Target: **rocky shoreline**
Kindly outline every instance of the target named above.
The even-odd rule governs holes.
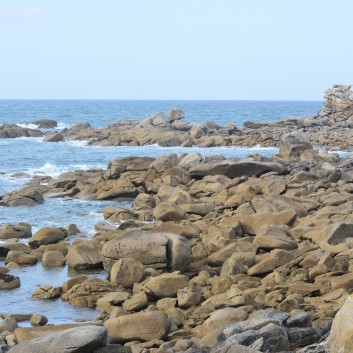
[[[229,126],[219,128],[207,122],[207,129],[194,124],[190,129],[178,130],[174,126],[185,126],[182,111],[171,111],[167,117],[158,115],[143,122],[122,122],[107,129],[95,130],[85,125],[45,135],[47,140],[83,139],[99,145],[149,144],[214,146],[241,140],[247,145],[257,144],[279,146],[279,154],[269,158],[254,154],[246,159],[226,159],[222,156],[205,157],[198,154],[168,155],[157,158],[131,157],[111,161],[105,170],[91,170],[66,173],[55,179],[48,177],[35,177],[22,189],[0,196],[0,207],[34,206],[52,198],[94,200],[131,200],[131,207],[109,206],[103,212],[106,223],[97,224],[95,236],[89,240],[80,238],[80,230],[74,225],[42,228],[32,235],[31,225],[23,223],[1,225],[0,234],[0,256],[7,266],[0,268],[0,290],[7,290],[20,286],[21,278],[11,275],[12,267],[33,265],[40,261],[47,268],[65,266],[79,270],[105,269],[108,279],[92,278],[83,275],[70,279],[58,287],[44,282],[33,294],[33,299],[46,300],[60,299],[78,307],[96,308],[100,313],[96,322],[70,325],[48,325],[45,317],[39,314],[27,316],[2,313],[3,321],[0,325],[0,351],[19,352],[151,353],[304,352],[351,352],[352,331],[351,324],[353,281],[352,265],[353,249],[353,157],[342,158],[337,154],[313,150],[313,145],[352,147],[350,129],[353,112],[353,93],[348,86],[338,86],[327,92],[325,105],[317,117],[291,119],[269,124],[246,124],[242,130]],[[30,320],[33,328],[17,327],[21,320]],[[191,133],[203,130],[198,138]],[[152,132],[159,136],[153,141]],[[27,238],[29,243],[18,242]]]
[[[232,146],[244,146],[249,147],[259,145],[265,147],[279,146],[284,135],[294,130],[305,133],[312,145],[349,151],[353,151],[353,92],[351,86],[337,85],[325,92],[323,108],[315,116],[297,117],[291,117],[280,121],[267,123],[251,122],[245,122],[243,128],[237,127],[234,123],[229,123],[223,126],[218,126],[214,121],[207,121],[202,124],[187,122],[184,113],[180,110],[170,110],[168,114],[158,113],[142,122],[137,120],[120,120],[102,129],[95,129],[88,123],[78,124],[58,132],[44,132],[11,124],[0,125],[0,138],[31,137],[45,136],[44,141],[49,142],[74,141],[86,141],[88,145],[99,146],[144,146],[156,144],[162,147],[173,147],[177,146],[186,147],[196,146],[201,147]],[[56,128],[56,122],[52,120],[40,120],[30,122],[40,128]]]

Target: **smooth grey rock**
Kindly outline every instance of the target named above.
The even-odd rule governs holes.
[[[248,160],[237,161],[227,160],[220,161],[213,161],[205,163],[201,163],[194,166],[190,168],[189,172],[191,176],[198,177],[203,177],[209,175],[224,175],[230,178],[234,178],[244,176],[259,176],[265,173],[272,172],[276,172],[280,174],[283,174],[287,172],[287,169],[279,163],[250,161]]]
[[[258,350],[265,352],[278,352],[289,351],[289,344],[288,337],[286,331],[283,326],[278,325],[273,323],[269,323],[268,325],[264,326],[260,329],[247,330],[243,332],[233,335],[226,340],[222,345],[229,346],[235,343],[246,346],[254,347]]]
[[[104,327],[96,326],[89,326],[85,327],[78,327],[43,337],[27,341],[15,346],[9,350],[9,353],[92,353],[99,348],[105,346],[107,337],[107,332]]]

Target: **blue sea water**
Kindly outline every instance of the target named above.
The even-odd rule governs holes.
[[[59,122],[59,129],[83,122],[87,122],[97,128],[105,127],[121,118],[130,118],[142,120],[159,111],[166,112],[170,109],[178,108],[184,110],[188,121],[201,123],[207,120],[212,120],[221,125],[231,121],[241,127],[244,121],[274,121],[291,116],[313,115],[319,111],[322,102],[246,101],[105,101],[7,100],[0,100],[0,123],[27,124],[33,120],[44,119],[53,119]],[[249,154],[258,153],[268,156],[277,153],[278,149],[257,147],[249,148],[228,147],[218,148],[164,148],[157,146],[131,147],[97,147],[87,146],[82,142],[44,143],[42,138],[17,138],[15,139],[0,139],[0,195],[24,186],[33,175],[48,175],[55,177],[64,172],[94,168],[105,168],[110,160],[130,156],[148,156],[156,157],[171,153],[199,153],[205,155],[223,154],[227,157],[244,157]],[[39,264],[33,267],[10,271],[21,278],[21,288],[10,291],[0,292],[2,312],[20,312],[35,311],[45,314],[51,323],[72,322],[76,319],[83,317],[93,318],[97,313],[91,310],[80,310],[60,301],[47,302],[31,300],[31,294],[38,284],[48,284],[59,285],[70,276],[66,268],[55,270],[46,270]],[[104,208],[118,202],[66,201],[58,199],[49,199],[42,205],[32,207],[0,208],[0,225],[22,221],[30,223],[34,231],[44,226],[65,226],[71,223],[77,224],[87,238],[94,234],[94,224],[103,220],[102,212]],[[20,178],[12,175],[22,171],[27,174]],[[17,305],[13,298],[22,303]]]
[[[193,101],[153,100],[149,101],[127,100],[0,100],[0,123],[22,123],[40,119],[53,119],[65,125],[71,125],[81,122],[91,123],[93,127],[102,128],[122,118],[142,120],[158,112],[166,112],[171,109],[181,109],[185,111],[187,121],[201,123],[207,120],[212,120],[221,125],[232,122],[241,127],[243,122],[249,120],[258,122],[278,120],[292,116],[301,116],[312,115],[318,112],[322,104],[322,101]]]

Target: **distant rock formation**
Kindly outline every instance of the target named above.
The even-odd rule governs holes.
[[[324,105],[317,116],[323,118],[328,118],[336,122],[343,121],[353,121],[353,91],[351,90],[351,86],[345,85],[334,85],[333,89],[328,89],[325,93],[325,100]]]

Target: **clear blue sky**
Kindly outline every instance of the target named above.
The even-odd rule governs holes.
[[[322,100],[323,91],[335,83],[353,83],[353,66],[352,24],[353,0],[247,0],[48,0],[0,0],[0,98],[75,98],[130,99],[263,99]]]

